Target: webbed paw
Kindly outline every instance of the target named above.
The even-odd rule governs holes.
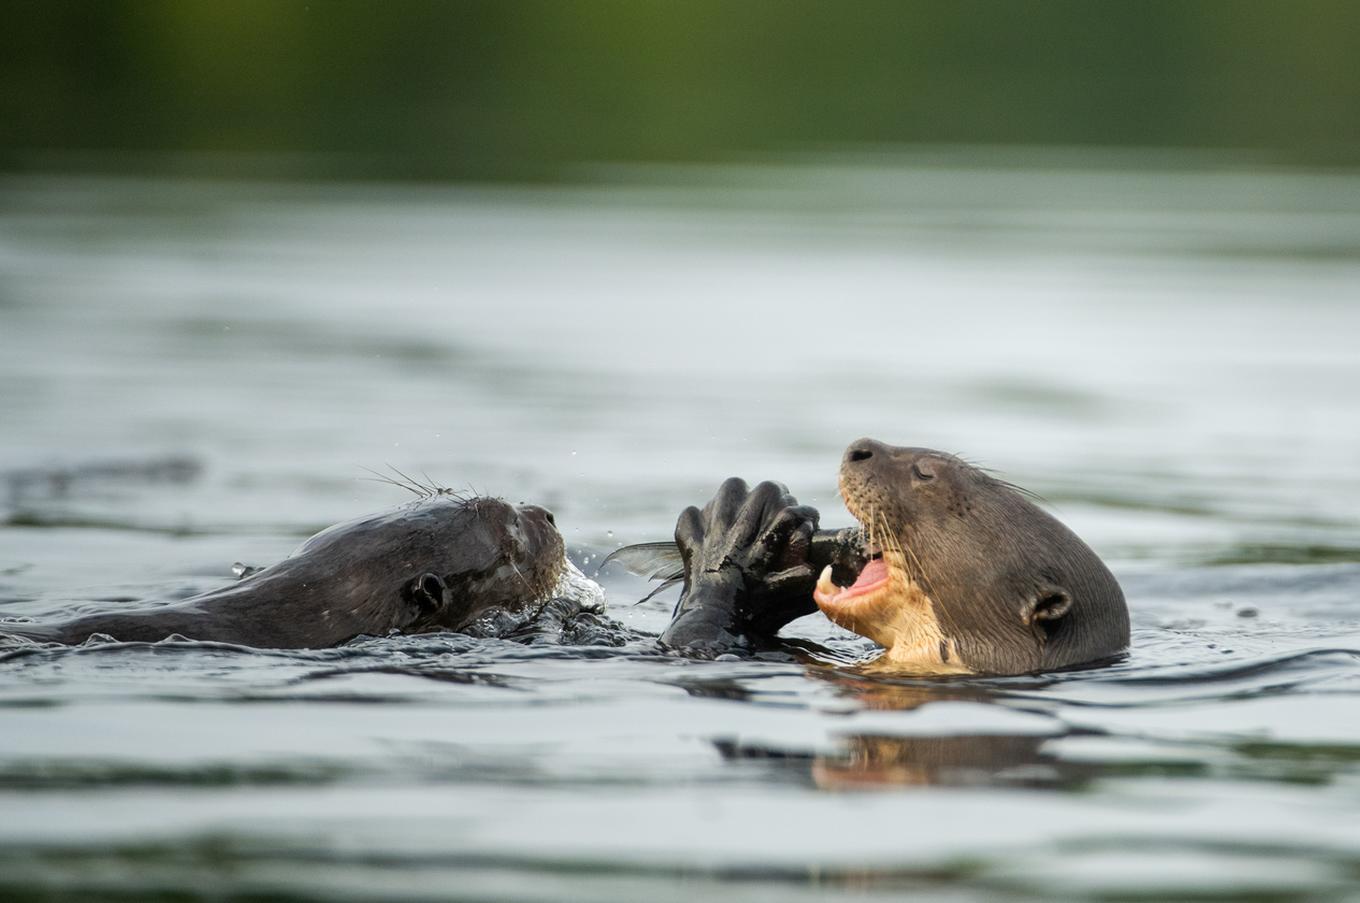
[[[817,577],[808,559],[812,536],[818,526],[819,514],[813,507],[800,505],[782,484],[766,481],[750,489],[739,477],[725,480],[712,500],[702,509],[690,507],[679,516],[675,536],[685,564],[686,594],[703,584],[729,584],[741,625],[762,633],[773,633],[789,621],[816,610],[811,596]]]

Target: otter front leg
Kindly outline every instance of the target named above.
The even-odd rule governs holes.
[[[749,490],[745,482],[735,477],[724,482],[715,497],[702,510],[691,507],[681,513],[674,534],[684,562],[684,591],[672,622],[659,640],[665,646],[707,656],[750,647],[753,641],[771,637],[789,621],[816,610],[811,594],[817,578],[806,558],[819,516],[814,508],[799,505],[783,485],[766,481]]]

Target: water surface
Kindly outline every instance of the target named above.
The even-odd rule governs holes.
[[[607,183],[560,189],[388,188],[15,177],[0,181],[0,615],[37,618],[195,592],[231,579],[232,562],[270,563],[319,527],[403,500],[362,470],[391,464],[450,484],[552,507],[574,560],[588,573],[617,544],[667,537],[681,507],[705,500],[724,476],[782,479],[832,527],[851,522],[833,493],[840,450],[858,435],[957,451],[1036,491],[1112,565],[1131,603],[1135,640],[1127,661],[1099,670],[1014,679],[886,680],[840,664],[660,659],[647,648],[548,650],[454,636],[367,639],[337,650],[263,652],[179,642],[0,653],[0,893],[22,899],[65,890],[90,898],[469,899],[895,899],[1360,897],[1360,415],[1353,397],[1360,380],[1360,178],[1334,174],[1071,167],[1012,170],[822,160],[816,167],[610,172]],[[604,573],[614,616],[643,632],[662,629],[673,597],[633,606],[646,588],[636,577]],[[788,628],[853,656],[866,646],[814,615]]]

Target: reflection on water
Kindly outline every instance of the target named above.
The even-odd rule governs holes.
[[[401,501],[361,469],[388,464],[552,509],[583,572],[619,543],[667,537],[676,513],[732,474],[783,480],[832,527],[850,522],[833,493],[839,450],[859,434],[959,451],[1038,491],[1116,570],[1134,612],[1134,649],[1111,667],[1028,678],[901,680],[856,667],[865,644],[812,615],[788,630],[834,649],[837,665],[772,656],[750,661],[694,662],[660,656],[648,644],[551,650],[456,635],[365,639],[339,649],[265,652],[188,642],[0,648],[0,811],[23,813],[0,821],[0,893],[198,894],[208,885],[275,899],[652,899],[889,898],[1346,897],[1360,872],[1360,475],[1359,379],[1360,181],[1338,174],[1079,169],[1008,170],[833,161],[798,169],[614,172],[599,187],[520,190],[295,186],[12,178],[0,183],[0,617],[49,617],[148,598],[176,599],[230,580],[232,563],[268,564],[316,528]],[[605,571],[612,615],[636,630],[659,632],[672,599],[629,605],[646,591],[637,579]]]
[[[988,726],[1001,732],[970,733],[961,721],[939,726],[949,733],[937,734],[928,725],[916,724],[912,729],[928,735],[896,735],[875,732],[873,722],[858,730],[837,735],[832,751],[812,752],[743,743],[739,737],[717,739],[714,744],[727,760],[756,759],[803,765],[813,785],[824,790],[869,790],[932,785],[954,786],[983,785],[1053,786],[1074,780],[1076,768],[1043,753],[1044,743],[1065,732],[1054,723],[1053,730],[1011,734],[992,717]],[[909,712],[934,704],[933,714],[938,714],[945,703],[988,704],[997,696],[990,688],[946,680],[906,682],[883,679],[867,679],[836,670],[818,668],[808,672],[809,679],[830,681],[840,698],[858,710],[878,712]],[[888,729],[892,722],[885,719],[877,727]],[[976,709],[969,705],[955,710],[971,712]]]

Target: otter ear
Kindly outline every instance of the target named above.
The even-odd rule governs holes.
[[[444,579],[432,573],[427,572],[416,578],[409,583],[407,589],[407,597],[425,612],[437,612],[446,606],[448,600],[447,593],[447,587]]]
[[[1060,620],[1069,612],[1072,602],[1070,595],[1062,587],[1045,586],[1038,588],[1035,592],[1022,606],[1021,614],[1022,622],[1028,626],[1038,625],[1048,628],[1056,625],[1042,623]]]

